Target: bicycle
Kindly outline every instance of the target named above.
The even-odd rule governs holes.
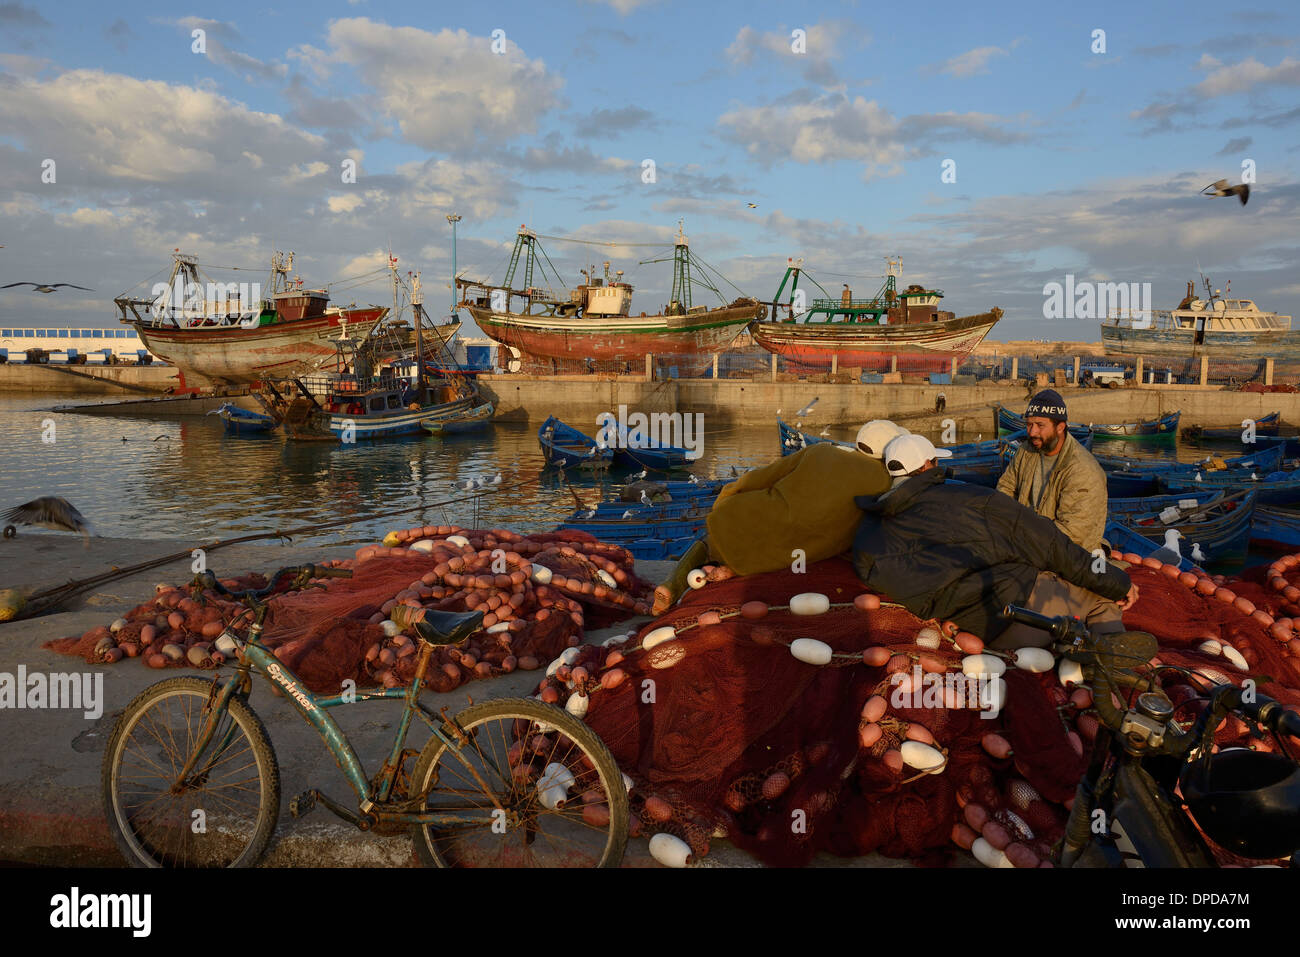
[[[478,630],[484,613],[428,612],[415,627],[418,661],[410,686],[317,697],[260,639],[271,594],[286,575],[294,576],[286,589],[324,586],[320,579],[350,577],[351,571],[307,565],[279,569],[265,588],[230,592],[208,571],[192,581],[193,597],[202,602],[206,590],[241,601],[246,609],[214,642],[238,656],[230,678],[174,677],[155,683],[135,697],[119,716],[109,740],[102,769],[103,801],[113,839],[128,862],[136,866],[253,866],[262,858],[274,837],[281,801],[278,762],[262,721],[249,705],[253,674],[260,674],[319,734],[358,798],[355,811],[313,788],[290,800],[290,815],[299,818],[319,804],[363,831],[395,826],[410,829],[418,858],[427,866],[618,866],[626,844],[629,815],[626,781],[605,745],[590,728],[562,709],[533,699],[498,699],[472,705],[453,718],[431,712],[418,698],[434,645],[460,643]],[[343,703],[404,698],[404,706],[392,748],[376,777],[369,779],[347,737],[327,711]],[[433,735],[420,751],[404,748],[408,732],[417,715]],[[250,615],[246,638],[233,629]]]
[[[1092,636],[1084,622],[1069,616],[1051,618],[1010,604],[1002,610],[1002,617],[1051,633],[1054,651],[1081,665],[1085,684],[1091,687],[1099,724],[1090,760],[1069,815],[1061,852],[1061,867],[1218,867],[1207,837],[1220,846],[1249,859],[1266,860],[1290,856],[1291,868],[1300,868],[1300,766],[1287,752],[1284,735],[1300,738],[1300,715],[1261,694],[1247,693],[1233,684],[1211,685],[1203,712],[1184,729],[1174,718],[1176,709],[1155,680],[1160,670],[1186,670],[1147,664],[1159,651],[1154,637],[1141,631]],[[1275,735],[1280,753],[1258,753],[1244,748],[1212,752],[1215,731],[1230,712]],[[1137,699],[1117,708],[1111,696],[1126,690]]]

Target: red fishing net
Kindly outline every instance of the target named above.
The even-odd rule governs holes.
[[[353,578],[322,580],[323,587],[278,594],[270,603],[262,641],[316,693],[337,693],[344,680],[393,686],[409,683],[414,673],[417,649],[410,636],[385,621],[395,614],[407,628],[428,609],[458,612],[484,610],[483,629],[456,647],[437,647],[425,678],[432,690],[448,691],[469,680],[542,665],[579,640],[584,625],[600,626],[649,608],[644,602],[649,587],[635,575],[631,553],[577,531],[524,536],[505,530],[467,530],[452,526],[428,526],[391,533],[392,546],[365,546],[354,560],[324,564],[353,568]],[[155,598],[129,611],[120,627],[98,626],[83,635],[49,642],[47,648],[105,664],[136,656],[152,667],[215,667],[225,660],[213,643],[227,624],[246,635],[248,617],[242,606],[209,593],[200,602],[182,588],[160,587]],[[255,575],[223,582],[231,590],[265,586],[264,577]]]
[[[697,855],[707,852],[711,835],[724,836],[772,865],[800,865],[820,851],[853,856],[871,851],[937,864],[954,843],[969,849],[978,837],[1017,866],[1041,866],[1051,858],[1098,726],[1088,689],[1065,685],[1054,670],[1036,673],[1009,666],[1004,676],[1004,704],[997,713],[954,677],[965,654],[937,623],[923,623],[899,607],[860,597],[864,588],[848,562],[834,558],[799,574],[780,572],[711,582],[625,643],[601,649],[584,646],[576,660],[542,682],[563,697],[576,685],[590,693],[586,716],[633,779],[634,826],[648,832],[666,831],[684,839]],[[1201,596],[1168,572],[1138,565],[1130,570],[1142,593],[1125,624],[1157,635],[1163,663],[1195,669],[1215,683],[1255,677],[1263,693],[1300,707],[1300,645],[1282,611],[1277,583],[1236,582],[1227,594]],[[1244,723],[1230,720],[1219,733],[1219,746],[1244,745],[1268,751],[1272,741],[1250,737]],[[1197,680],[1165,671],[1164,685],[1176,705],[1191,707]],[[830,609],[815,615],[795,615],[787,606],[814,591],[830,600]],[[888,677],[895,670],[926,690],[920,697],[898,697]],[[799,649],[800,638],[825,643],[821,650]],[[955,636],[971,651],[973,635]]]

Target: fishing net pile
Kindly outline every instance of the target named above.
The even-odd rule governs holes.
[[[271,600],[262,640],[316,693],[337,693],[345,680],[393,687],[411,682],[416,661],[413,627],[427,609],[458,612],[484,610],[483,628],[457,647],[436,647],[425,681],[434,691],[449,691],[468,681],[540,666],[580,641],[584,626],[599,627],[649,609],[645,601],[649,586],[635,575],[631,553],[577,531],[521,535],[504,529],[476,530],[450,526],[424,526],[390,533],[383,544],[359,548],[355,558],[321,564],[353,569],[353,578],[320,580],[321,587],[279,594]],[[242,606],[208,591],[199,601],[183,586],[158,585],[155,596],[109,625],[48,643],[46,647],[96,663],[112,663],[136,656],[151,667],[217,667],[226,659],[215,643],[227,625],[244,637],[249,619]],[[264,587],[267,579],[257,574],[222,581],[231,590]]]
[[[550,667],[541,692],[560,703],[577,693],[589,699],[579,708],[633,780],[633,827],[645,834],[667,832],[685,841],[696,856],[708,853],[710,839],[723,836],[773,865],[803,865],[818,851],[854,856],[872,852],[934,864],[949,860],[954,843],[994,866],[1049,867],[1097,725],[1090,691],[1045,651],[1021,652],[1016,664],[985,652],[979,639],[943,622],[923,622],[884,597],[868,594],[847,560],[831,559],[798,574],[786,571],[732,578],[726,569],[706,569],[706,582],[668,613],[625,639],[572,649]],[[1198,689],[1253,677],[1264,694],[1300,708],[1300,604],[1299,557],[1283,559],[1259,581],[1216,582],[1129,555],[1142,598],[1126,617],[1128,627],[1153,632],[1159,639],[1158,661],[1197,670],[1203,679],[1165,670],[1161,679],[1182,720],[1196,715]],[[1232,720],[1219,731],[1218,745],[1272,749],[1272,740],[1251,737],[1244,723]],[[957,681],[964,669],[990,677],[978,682]]]

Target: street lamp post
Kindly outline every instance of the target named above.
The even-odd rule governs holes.
[[[457,291],[456,286],[457,264],[457,259],[456,224],[463,218],[457,214],[451,214],[446,216],[447,221],[452,225],[453,237],[452,259],[453,261],[451,291],[452,298],[451,311],[451,317],[457,316]]]

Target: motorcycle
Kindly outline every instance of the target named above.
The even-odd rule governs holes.
[[[1203,711],[1193,722],[1175,721],[1175,707],[1156,680],[1162,670],[1185,670],[1148,664],[1159,651],[1154,637],[1144,632],[1123,632],[1094,636],[1077,617],[1051,618],[1010,604],[1002,610],[1002,617],[1051,633],[1054,651],[1081,666],[1085,683],[1091,687],[1099,725],[1088,767],[1078,786],[1062,846],[1060,866],[1206,868],[1219,866],[1206,836],[1221,847],[1243,857],[1263,861],[1289,857],[1290,868],[1300,868],[1300,768],[1285,739],[1288,735],[1300,740],[1300,715],[1252,689],[1228,684],[1211,686]],[[1236,714],[1258,733],[1271,733],[1278,744],[1276,754],[1237,748],[1213,751],[1215,731],[1228,715]],[[1124,704],[1115,706],[1112,693]]]

